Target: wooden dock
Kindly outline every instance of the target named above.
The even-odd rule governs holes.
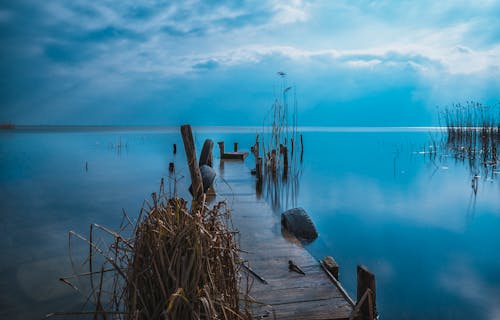
[[[227,160],[238,160],[243,161],[248,156],[248,152],[242,152],[238,151],[238,144],[236,141],[234,144],[233,152],[226,152],[225,150],[224,141],[219,141],[218,144],[220,152],[220,159]]]
[[[220,175],[232,188],[225,193],[218,194],[218,197],[227,199],[232,210],[232,216],[234,227],[240,231],[240,248],[248,252],[242,254],[251,269],[268,283],[264,283],[257,277],[250,275],[250,281],[254,281],[249,296],[259,303],[252,304],[251,313],[255,319],[349,319],[355,306],[351,298],[329,278],[318,262],[307,251],[298,240],[291,236],[283,237],[281,229],[280,216],[274,213],[264,199],[258,199],[255,192],[255,179],[250,175],[250,171],[244,164],[235,162],[221,162]],[[293,261],[304,271],[305,275],[289,271],[288,260]],[[242,280],[242,287],[246,285]]]

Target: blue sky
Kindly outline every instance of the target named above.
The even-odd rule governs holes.
[[[0,122],[10,121],[20,124],[175,125],[187,122],[197,125],[260,125],[273,100],[279,81],[276,71],[286,71],[288,84],[295,86],[300,111],[299,120],[301,125],[437,125],[436,107],[472,100],[490,104],[500,102],[500,1],[365,1],[361,0],[315,1],[290,0],[286,1],[182,1],[124,0],[120,1],[54,0],[46,1],[24,0],[1,1],[0,6]]]

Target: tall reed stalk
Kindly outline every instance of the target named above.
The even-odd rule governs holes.
[[[267,194],[270,198],[272,206],[276,209],[290,205],[294,206],[298,188],[298,179],[301,173],[301,169],[299,159],[302,160],[303,152],[302,136],[298,131],[298,106],[295,89],[287,84],[286,74],[283,72],[277,72],[280,79],[279,85],[272,105],[265,118],[261,135],[262,141],[259,142],[259,136],[257,136],[254,150],[262,150],[263,168],[263,179],[265,183]]]
[[[492,106],[488,106],[475,102],[467,102],[464,104],[456,104],[446,108],[440,113],[440,121],[443,121],[446,129],[445,147],[451,151],[454,158],[463,161],[467,161],[474,176],[477,177],[482,170],[484,177],[491,176],[493,179],[498,162],[498,150],[500,143],[500,103]]]

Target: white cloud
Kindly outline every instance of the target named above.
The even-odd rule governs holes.
[[[349,1],[254,1],[209,3],[197,0],[173,1],[163,4],[147,1],[112,1],[90,2],[85,0],[38,2],[31,0],[21,0],[33,7],[34,15],[16,26],[28,34],[16,38],[15,34],[2,43],[4,48],[9,48],[11,56],[26,59],[15,65],[37,65],[44,69],[44,75],[59,75],[91,81],[96,78],[116,79],[119,84],[124,76],[131,79],[146,77],[160,81],[180,77],[194,78],[202,74],[197,67],[208,61],[214,62],[211,69],[205,69],[203,75],[256,65],[279,68],[284,67],[303,71],[303,81],[314,81],[314,70],[330,70],[332,77],[341,75],[348,77],[366,72],[368,78],[373,73],[389,75],[408,75],[431,92],[443,91],[441,84],[468,76],[495,79],[500,73],[500,43],[491,35],[480,41],[478,36],[489,33],[494,22],[487,13],[496,5],[493,1],[489,7],[481,8],[468,2],[456,4],[421,4],[384,1],[372,6]],[[9,23],[23,15],[0,10],[0,22]],[[476,12],[479,16],[460,20],[454,14],[461,8]],[[487,85],[486,81],[467,88],[475,94]],[[16,74],[30,74],[30,69]],[[457,82],[455,87],[466,86]],[[57,53],[49,56],[48,51]],[[426,5],[433,6],[428,11]]]
[[[309,19],[309,15],[306,4],[301,0],[292,0],[290,1],[276,1],[273,7],[275,15],[272,22],[280,24],[288,24],[298,22],[304,22]]]
[[[377,65],[381,63],[381,60],[377,59],[363,60],[358,60],[348,60],[347,63],[350,66],[356,68],[369,68]]]
[[[467,34],[477,26],[478,20],[463,22],[445,27],[425,26],[412,30],[403,26],[399,29],[390,24],[377,22],[371,15],[368,22],[375,32],[364,35],[380,37],[376,44],[370,41],[360,49],[358,43],[351,48],[329,41],[323,30],[317,34],[310,26],[323,24],[327,21],[316,21],[317,10],[332,11],[333,16],[337,12],[324,3],[314,5],[314,12],[311,5],[300,0],[286,1],[275,1],[268,6],[251,3],[234,8],[223,4],[204,8],[199,1],[174,2],[156,9],[151,17],[137,21],[128,19],[124,14],[130,4],[112,5],[104,3],[90,3],[80,0],[69,3],[62,1],[45,3],[41,6],[46,13],[45,24],[67,26],[86,32],[112,26],[132,31],[143,37],[140,41],[130,41],[125,36],[120,43],[86,44],[95,57],[93,61],[86,62],[86,67],[102,67],[103,59],[108,59],[110,68],[116,61],[129,62],[118,66],[122,72],[151,72],[165,76],[175,76],[192,71],[192,66],[210,60],[217,61],[222,67],[258,62],[270,55],[277,54],[300,63],[306,63],[310,60],[320,58],[332,64],[353,68],[390,68],[411,66],[418,72],[432,74],[444,71],[449,74],[470,74],[500,71],[500,45],[494,45],[487,48],[475,48],[468,45]],[[225,19],[237,21],[242,17],[260,11],[271,13],[269,20],[236,28],[219,22]],[[301,23],[307,38],[304,44],[291,33],[285,35],[279,25]],[[162,30],[167,27],[187,35],[194,30],[202,32],[194,37],[171,37]],[[350,4],[343,4],[351,9],[342,12],[357,15],[356,22],[369,14]],[[357,24],[352,29],[344,28],[345,38],[352,34],[354,39],[360,43]],[[451,10],[450,6],[442,4],[433,9],[440,14]],[[379,3],[374,9],[386,6],[390,3]],[[306,45],[312,40],[316,42],[316,46]],[[276,34],[270,39],[266,35],[270,33]],[[81,13],[83,7],[87,13]],[[55,40],[47,36],[48,41]],[[404,5],[405,10],[412,11]],[[42,41],[42,47],[47,43]]]

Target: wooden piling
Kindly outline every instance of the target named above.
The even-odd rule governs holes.
[[[287,146],[283,146],[283,151],[282,149],[283,156],[283,160],[284,172],[287,172],[288,168],[288,150]]]
[[[323,260],[323,262],[326,268],[335,278],[335,279],[339,280],[339,267],[337,263],[334,259],[334,258],[330,256],[326,256]]]
[[[262,180],[262,158],[260,157],[258,157],[256,161],[256,176],[259,181]]]
[[[169,171],[170,173],[174,172],[175,168],[174,162],[170,162],[169,165]]]
[[[300,134],[300,137],[301,151],[300,161],[302,164],[303,160],[304,147],[303,144],[303,136],[304,135]]]
[[[376,296],[375,275],[371,272],[364,266],[358,264],[357,269],[357,304],[360,312],[359,319],[376,319]]]
[[[238,152],[238,142],[234,142],[234,146],[233,150],[234,152]]]
[[[259,137],[260,136],[256,135],[256,139],[254,144],[253,147],[253,151],[255,159],[256,159],[260,156],[259,143]]]
[[[203,188],[201,172],[200,171],[197,160],[195,147],[192,132],[191,125],[181,125],[181,134],[183,139],[185,151],[191,178],[193,200],[197,201],[202,198],[203,192]]]
[[[176,144],[173,144],[173,154],[175,155],[177,152],[177,148]]]
[[[220,152],[220,159],[223,159],[225,149],[224,151],[224,143],[225,142],[221,141],[219,142],[218,143],[218,144]]]

